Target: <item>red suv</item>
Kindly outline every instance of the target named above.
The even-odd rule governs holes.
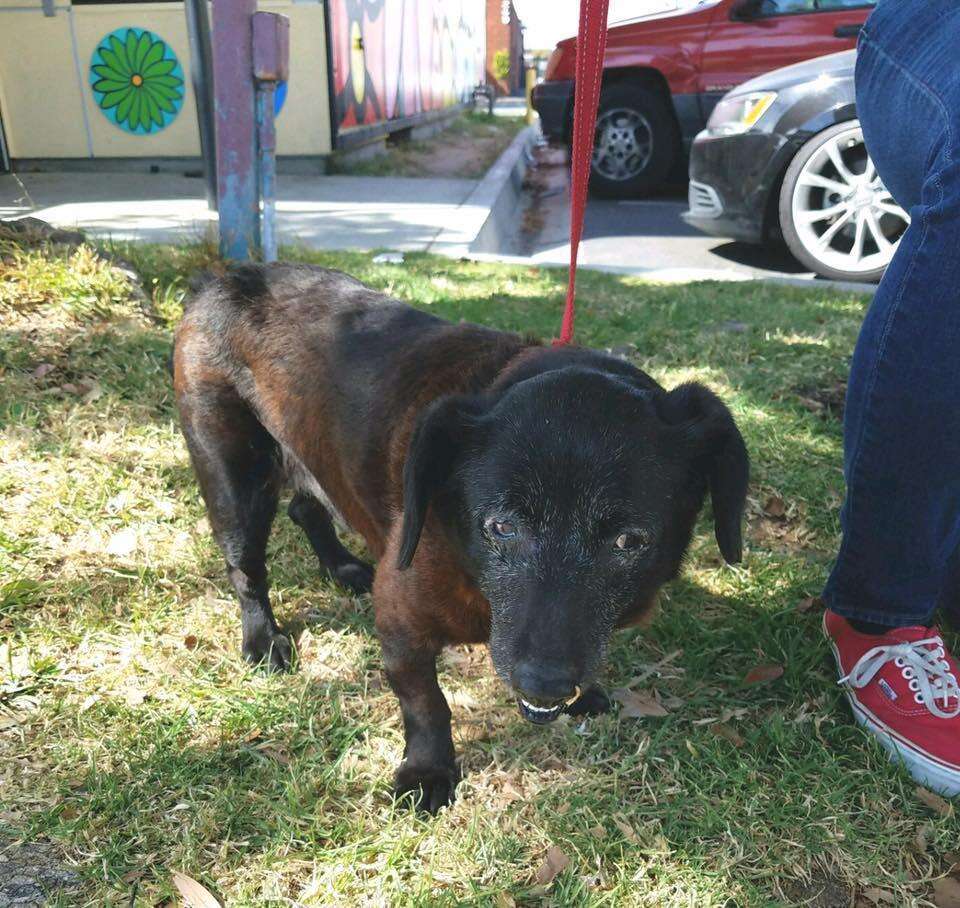
[[[780,67],[851,47],[876,0],[666,0],[673,8],[616,24],[609,28],[590,185],[600,195],[616,197],[644,195],[660,185],[706,122],[714,106],[726,92],[749,79]],[[551,141],[570,142],[575,66],[575,38],[560,41],[547,64],[545,80],[534,88],[533,103],[540,116],[543,132]]]

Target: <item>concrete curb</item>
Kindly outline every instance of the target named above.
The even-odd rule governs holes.
[[[530,126],[520,132],[458,209],[459,216],[455,225],[441,230],[428,247],[429,252],[453,258],[566,270],[568,266],[559,262],[501,252],[510,237],[515,234],[525,175],[532,161],[532,150],[539,134],[537,126]],[[810,290],[825,288],[871,296],[877,290],[874,285],[806,277],[752,275],[723,269],[664,269],[606,265],[580,265],[580,270],[593,270],[635,277],[651,282],[677,284],[705,281],[750,281],[776,284]]]
[[[429,245],[426,251],[454,258],[470,257],[475,253],[495,254],[502,246],[504,238],[515,228],[515,216],[521,197],[523,181],[531,159],[530,152],[538,134],[537,126],[528,126],[520,132],[492,166],[476,187],[458,208],[456,223],[441,230]]]

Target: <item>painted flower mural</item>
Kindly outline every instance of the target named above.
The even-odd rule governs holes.
[[[107,118],[124,131],[138,135],[155,133],[166,127],[178,115],[184,99],[184,75],[176,55],[167,43],[149,30],[125,27],[105,36],[94,51],[90,69],[90,83],[96,103]]]

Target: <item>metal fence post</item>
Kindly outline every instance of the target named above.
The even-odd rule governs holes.
[[[253,66],[252,73],[256,80],[257,100],[257,125],[259,176],[259,190],[263,205],[261,229],[264,262],[271,262],[277,259],[277,236],[275,210],[276,188],[276,171],[275,94],[277,84],[289,78],[289,20],[280,14],[257,11],[253,18]]]
[[[213,0],[213,48],[220,253],[224,258],[245,261],[259,254],[260,243],[255,120],[255,96],[252,59],[252,18],[256,8],[256,0]]]

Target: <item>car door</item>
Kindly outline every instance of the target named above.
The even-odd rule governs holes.
[[[875,0],[741,0],[731,5],[727,14],[714,17],[704,43],[699,77],[701,112],[706,120],[715,105],[726,92],[751,78],[784,66],[854,47],[859,30],[875,4]]]

